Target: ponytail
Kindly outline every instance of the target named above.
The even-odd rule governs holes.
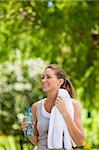
[[[75,96],[74,89],[72,84],[70,80],[66,79],[64,79],[64,83],[62,84],[60,88],[66,89],[70,95],[71,98],[74,98]]]

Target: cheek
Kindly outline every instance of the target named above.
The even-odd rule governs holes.
[[[52,86],[55,87],[59,87],[59,85],[57,81],[52,81]]]

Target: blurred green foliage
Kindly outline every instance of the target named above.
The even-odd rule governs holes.
[[[81,101],[82,106],[84,109],[82,114],[84,114],[83,120],[86,134],[85,146],[89,148],[94,147],[98,148],[99,134],[98,130],[99,128],[99,123],[97,117],[99,113],[99,105],[98,101],[99,97],[99,34],[99,1],[89,1],[85,0],[81,1],[55,0],[35,0],[31,1],[27,0],[1,0],[0,3],[0,79],[1,77],[0,84],[0,134],[13,135],[21,135],[20,126],[20,120],[25,107],[29,107],[36,101],[42,98],[46,94],[42,93],[40,82],[41,77],[41,73],[46,64],[52,63],[56,63],[63,68],[74,85],[77,94],[77,98]]]
[[[0,76],[1,79],[0,84],[0,107],[1,108],[0,117],[2,121],[0,123],[0,133],[2,134],[20,134],[20,132],[18,133],[20,127],[18,124],[20,123],[22,114],[20,113],[23,113],[25,108],[27,107],[31,107],[34,102],[42,98],[42,94],[40,83],[42,69],[44,68],[45,64],[45,62],[39,58],[38,58],[35,60],[29,60],[29,59],[23,62],[21,62],[20,57],[20,53],[18,50],[18,56],[16,55],[18,57],[14,63],[7,61],[1,65],[0,66],[1,71]]]
[[[36,145],[33,149],[33,145],[27,141],[25,139],[24,144],[21,140],[20,142],[20,137],[18,136],[12,137],[14,136],[9,135],[11,136],[0,136],[0,150],[36,150]],[[22,143],[21,144],[23,145],[20,145],[20,143],[21,141]]]

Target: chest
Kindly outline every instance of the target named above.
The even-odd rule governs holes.
[[[48,133],[49,123],[49,118],[47,118],[43,116],[42,116],[38,118],[37,125],[37,129],[40,134],[47,133]]]

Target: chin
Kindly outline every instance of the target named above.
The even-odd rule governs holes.
[[[43,88],[43,92],[47,92],[48,90]]]

